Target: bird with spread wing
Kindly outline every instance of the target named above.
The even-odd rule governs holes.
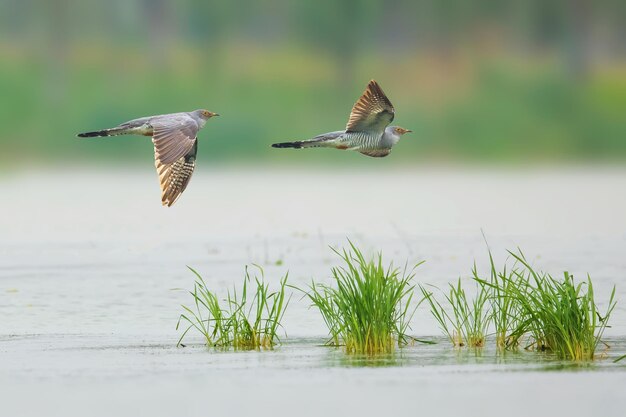
[[[159,177],[162,194],[162,205],[170,207],[177,200],[186,188],[194,171],[197,149],[197,135],[199,130],[203,128],[209,118],[220,115],[206,110],[201,109],[195,111],[143,117],[131,120],[110,129],[81,133],[77,137],[96,137],[126,135],[134,135],[151,136],[155,152],[155,164]]]
[[[394,119],[395,109],[377,82],[371,79],[365,91],[353,107],[345,130],[325,133],[308,140],[301,141],[277,143],[271,146],[275,148],[304,148],[325,147],[343,150],[354,150],[371,157],[384,157],[389,155],[393,146],[400,140],[401,136],[411,131],[398,126],[388,126]]]

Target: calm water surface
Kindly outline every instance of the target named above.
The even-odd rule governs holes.
[[[9,416],[74,415],[250,415],[380,415],[384,413],[460,415],[483,414],[623,415],[626,404],[626,364],[613,364],[610,360],[626,351],[626,169],[587,168],[523,171],[430,168],[410,171],[349,172],[221,170],[198,172],[182,199],[171,209],[160,208],[157,181],[150,171],[46,171],[0,177],[3,194],[11,197],[0,207],[0,414]],[[377,360],[345,355],[339,350],[323,347],[325,332],[320,316],[296,293],[283,322],[288,333],[284,345],[272,352],[209,352],[192,337],[187,348],[176,348],[176,321],[194,278],[185,266],[194,266],[214,289],[223,290],[242,281],[244,264],[262,264],[271,283],[289,270],[291,283],[304,288],[312,278],[327,282],[329,268],[338,261],[327,246],[343,245],[347,236],[369,252],[382,249],[386,258],[397,263],[428,261],[417,270],[417,282],[441,285],[469,274],[474,261],[486,271],[486,252],[482,228],[499,263],[506,258],[505,248],[521,247],[537,267],[559,275],[565,268],[581,279],[591,273],[599,300],[605,302],[612,286],[617,284],[619,301],[607,337],[611,348],[604,352],[607,358],[588,366],[573,366],[533,352],[499,355],[487,348],[482,353],[455,350],[438,338],[439,331],[426,309],[419,308],[412,323],[412,333],[440,341],[437,345],[416,345]]]

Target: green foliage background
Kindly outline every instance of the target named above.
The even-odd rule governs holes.
[[[419,161],[459,160],[521,162],[565,160],[625,160],[626,149],[626,8],[622,2],[597,2],[450,0],[439,1],[325,0],[296,2],[284,0],[245,1],[83,0],[1,0],[0,9],[0,161],[6,168],[24,163],[60,164],[102,161],[124,163],[153,152],[146,138],[76,139],[76,132],[107,127],[143,115],[207,108],[222,114],[200,133],[200,158],[215,162],[254,161],[272,163],[358,162],[363,157],[331,151],[295,152],[271,150],[271,142],[304,138],[344,127],[350,109],[370,78],[378,79],[397,109],[395,124],[414,130],[393,153],[393,159],[408,164]]]

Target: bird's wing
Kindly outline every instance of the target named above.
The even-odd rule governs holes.
[[[360,153],[367,156],[374,157],[384,157],[388,156],[391,151],[390,149],[379,149],[377,150],[359,150]]]
[[[346,132],[383,132],[384,130],[394,118],[395,111],[392,104],[376,81],[371,80],[363,94],[355,104],[352,109],[346,129]]]
[[[162,164],[171,164],[188,154],[195,144],[198,130],[198,125],[194,119],[184,113],[183,115],[173,115],[160,117],[149,122],[153,128],[153,134],[152,139],[155,149],[155,159],[160,160]]]
[[[155,146],[155,164],[159,177],[162,194],[162,204],[169,207],[178,199],[187,186],[194,171],[197,149],[197,140],[194,139],[192,148],[184,155],[172,163],[167,164],[158,158],[157,152]]]

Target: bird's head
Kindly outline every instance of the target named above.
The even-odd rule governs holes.
[[[197,116],[205,120],[207,120],[215,116],[219,116],[219,114],[203,109],[199,109],[201,110],[196,110]]]
[[[407,133],[412,132],[412,130],[410,130],[397,126],[393,126],[392,129],[393,133],[397,135],[401,136]]]
[[[411,132],[412,131],[398,126],[388,126],[385,130],[384,138],[388,144],[394,145],[399,142],[399,141],[404,134]]]

